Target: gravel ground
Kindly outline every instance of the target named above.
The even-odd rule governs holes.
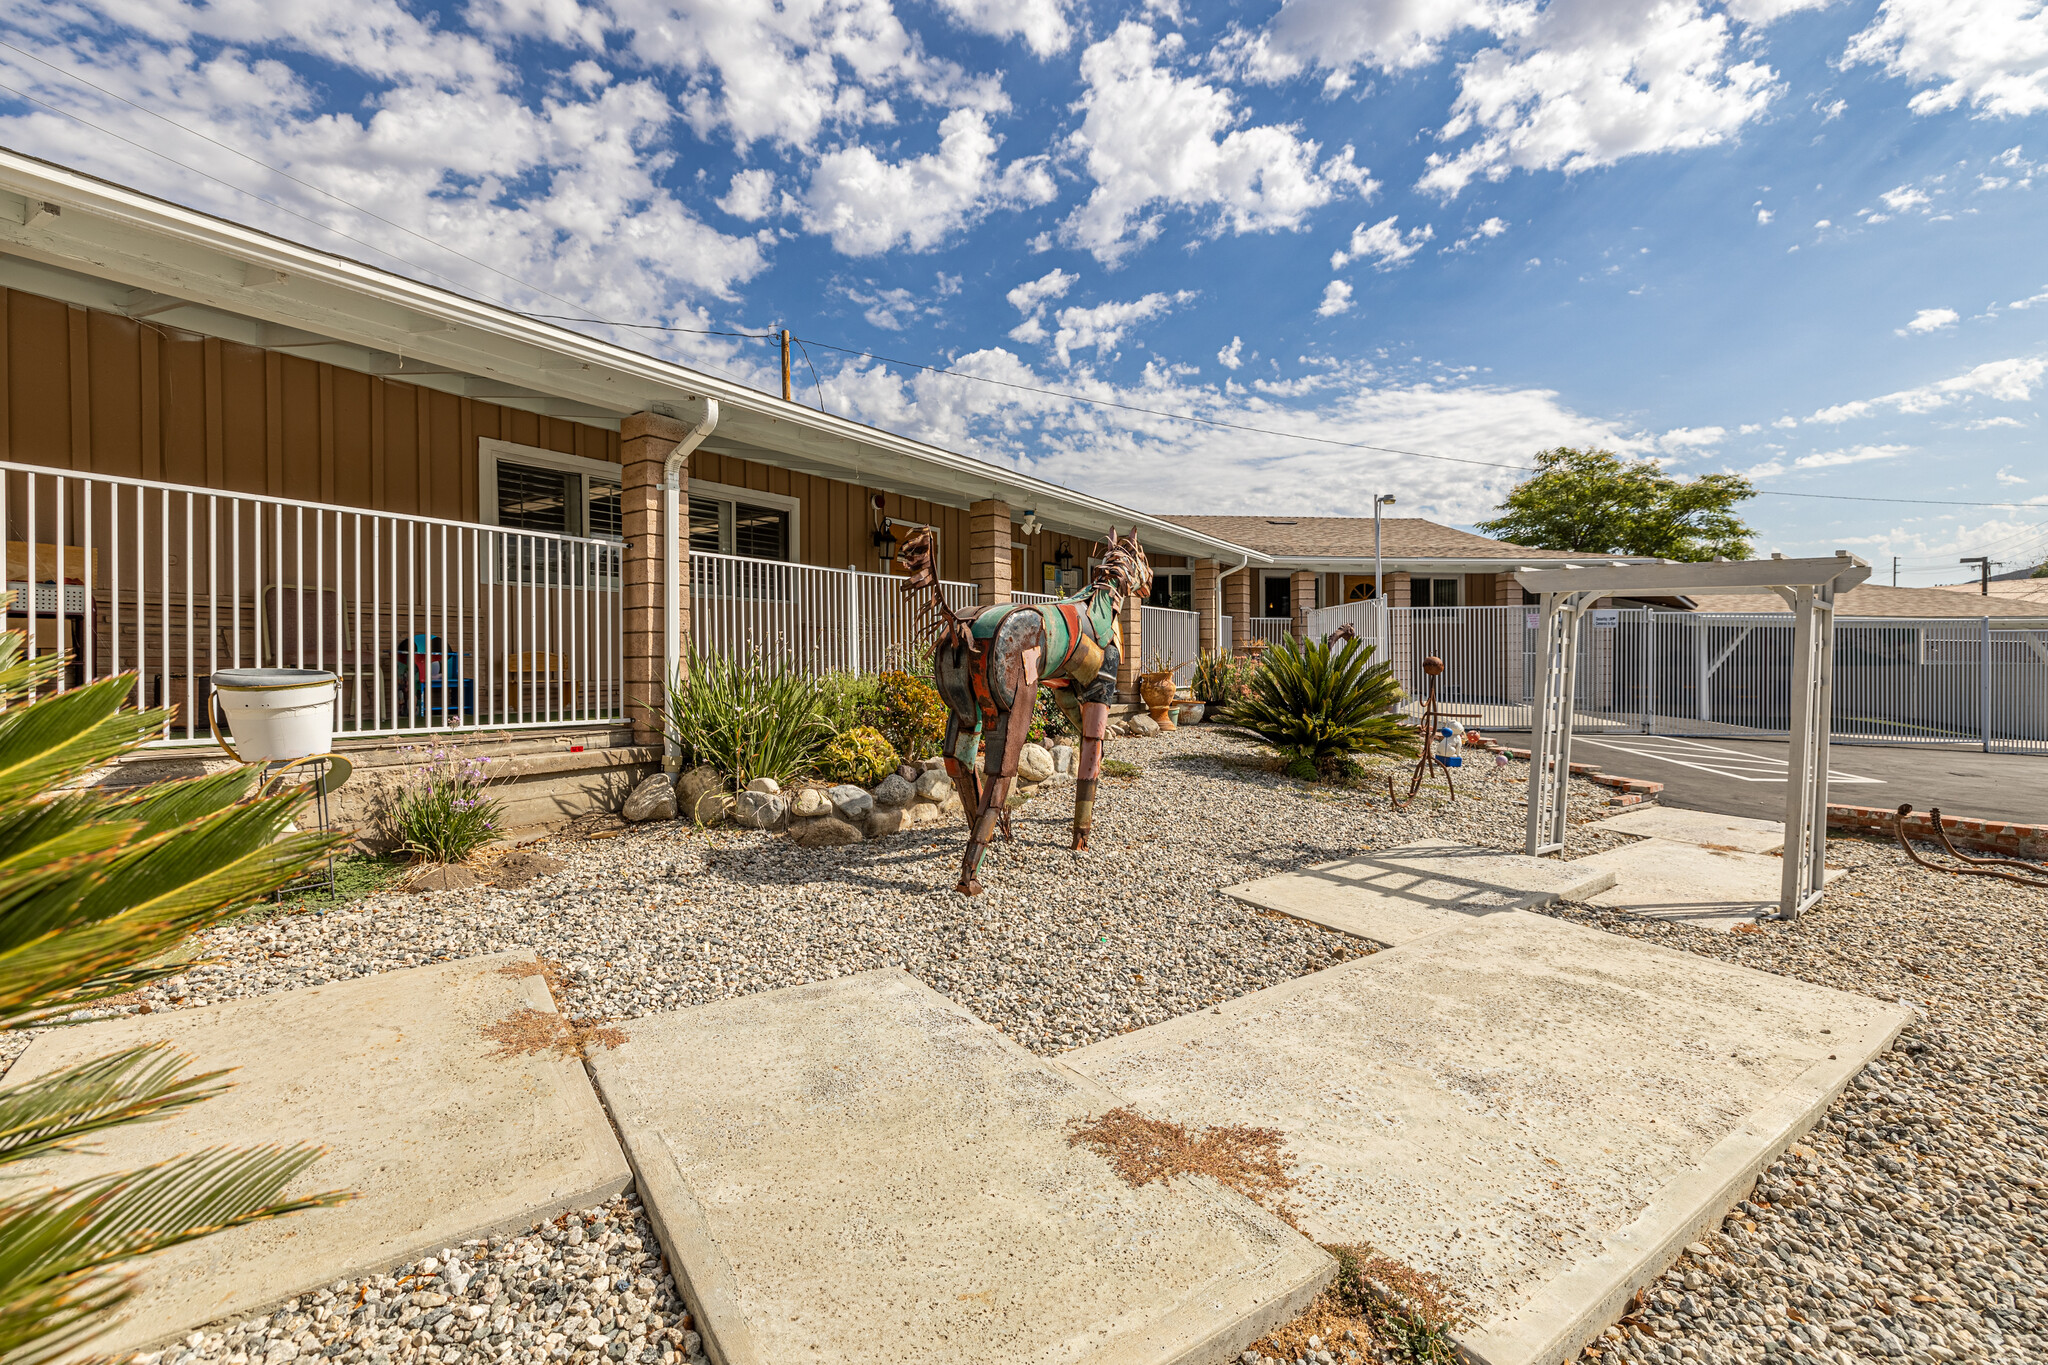
[[[566,871],[513,892],[492,888],[370,898],[345,911],[272,917],[209,934],[203,950],[216,960],[147,997],[153,1008],[189,1006],[525,946],[564,965],[569,1012],[579,1017],[620,1019],[897,964],[1034,1050],[1048,1055],[1262,988],[1371,950],[1362,940],[1241,906],[1217,888],[1285,869],[1425,837],[1511,847],[1521,839],[1520,768],[1475,769],[1456,800],[1426,796],[1406,813],[1392,812],[1384,792],[1309,789],[1272,771],[1248,736],[1209,725],[1111,745],[1111,756],[1141,765],[1142,778],[1104,781],[1089,852],[1068,850],[1072,786],[1055,785],[1012,816],[1017,843],[997,843],[982,871],[985,894],[970,901],[953,894],[965,827],[952,824],[845,848],[802,850],[781,837],[730,828],[707,832],[667,822],[603,840],[552,840],[534,847],[568,861]],[[1591,786],[1573,795],[1579,815],[1608,810]]]
[[[1895,845],[1854,837],[1830,841],[1829,863],[1853,869],[1818,907],[1794,923],[1730,935],[1569,906],[1553,913],[1614,932],[1823,985],[1911,1004],[1919,1016],[1727,1220],[1688,1252],[1590,1356],[1605,1362],[2048,1361],[2048,1072],[2042,1047],[2048,1027],[2048,960],[2043,959],[2048,893],[1993,880],[1936,874],[1908,865]]]
[[[674,1365],[702,1361],[701,1345],[662,1262],[657,1240],[636,1199],[630,1195],[532,1227],[524,1234],[475,1240],[369,1279],[342,1282],[285,1303],[272,1312],[193,1331],[173,1347],[132,1357],[133,1365],[270,1365],[319,1356],[384,1365],[395,1358],[508,1362],[606,1358]]]

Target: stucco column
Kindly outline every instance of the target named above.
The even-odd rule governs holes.
[[[1218,646],[1220,612],[1218,606],[1217,581],[1219,569],[1215,560],[1198,558],[1194,563],[1192,584],[1193,604],[1198,616],[1198,648],[1202,654],[1214,653]]]
[[[978,590],[977,605],[982,607],[1011,602],[1013,566],[1011,513],[1006,501],[991,499],[971,503],[968,539],[970,576]]]
[[[1124,600],[1120,623],[1121,637],[1118,677],[1118,691],[1120,696],[1136,700],[1138,696],[1138,676],[1143,670],[1142,610],[1145,599],[1129,595]]]
[[[1291,631],[1297,639],[1306,635],[1305,613],[1316,606],[1316,587],[1318,575],[1311,571],[1298,571],[1290,574],[1290,599]]]
[[[625,714],[638,744],[658,744],[662,735],[661,717],[666,689],[662,616],[665,553],[661,542],[663,462],[692,429],[686,423],[654,413],[642,412],[627,416],[621,421],[622,485],[622,531],[625,541],[622,587],[623,671]],[[688,574],[686,568],[678,588],[685,639],[689,628]],[[688,472],[681,474],[686,507]],[[681,549],[687,567],[687,538]]]
[[[1232,653],[1236,654],[1245,650],[1251,639],[1252,583],[1256,570],[1246,567],[1224,578],[1224,614],[1232,618]]]

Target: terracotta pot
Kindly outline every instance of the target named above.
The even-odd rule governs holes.
[[[1177,691],[1172,673],[1141,674],[1139,687],[1140,695],[1152,718],[1164,730],[1176,729],[1171,710]]]

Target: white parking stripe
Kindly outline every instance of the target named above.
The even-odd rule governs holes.
[[[1595,739],[1575,736],[1574,744],[1614,749],[1625,753],[1746,782],[1783,782],[1788,779],[1789,765],[1786,759],[1728,749],[1696,741],[1666,737],[1646,736],[1623,741],[1610,738]],[[1829,781],[1831,785],[1873,784],[1884,785],[1884,780],[1841,772],[1830,768]]]

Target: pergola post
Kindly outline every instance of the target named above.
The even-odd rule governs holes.
[[[1843,552],[1831,559],[1743,561],[1520,570],[1514,576],[1524,589],[1542,594],[1541,636],[1545,667],[1536,699],[1531,740],[1526,849],[1533,856],[1565,849],[1566,813],[1580,621],[1586,608],[1603,597],[1677,593],[1692,595],[1772,590],[1785,599],[1795,614],[1795,641],[1790,693],[1790,745],[1779,919],[1794,920],[1824,894],[1835,606],[1839,593],[1869,578],[1869,564]]]

